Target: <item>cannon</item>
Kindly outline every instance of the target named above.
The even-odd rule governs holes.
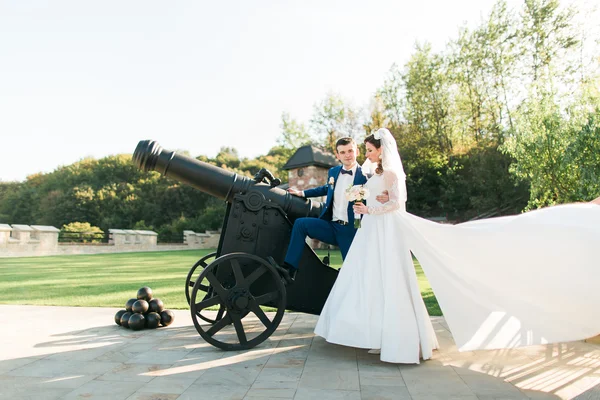
[[[163,149],[156,141],[145,140],[139,142],[133,154],[133,161],[141,170],[156,171],[167,177],[192,186],[201,191],[226,202],[226,211],[216,252],[202,257],[188,273],[185,284],[185,291],[194,325],[201,337],[212,345],[225,350],[243,350],[253,348],[267,339],[278,327],[286,310],[295,311],[319,315],[337,277],[338,271],[323,263],[309,246],[305,246],[296,278],[292,283],[287,283],[282,277],[281,268],[288,245],[294,220],[301,217],[319,217],[322,204],[308,199],[296,197],[277,187],[281,182],[267,170],[261,170],[252,179],[175,152]],[[275,308],[275,314],[270,318],[260,306]],[[218,310],[215,316],[205,313],[208,308]],[[232,325],[235,331],[225,328]],[[269,262],[269,256],[276,262]]]

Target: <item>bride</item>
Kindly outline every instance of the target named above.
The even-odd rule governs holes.
[[[373,169],[375,173],[366,184],[371,193],[389,192],[390,201],[384,204],[370,198],[368,207],[362,204],[356,205],[353,211],[365,215],[317,323],[315,333],[329,342],[353,347],[380,350],[382,361],[397,363],[419,363],[420,359],[429,359],[438,345],[434,330],[419,290],[411,253],[417,258],[430,283],[459,350],[496,349],[585,339],[600,334],[600,291],[598,287],[600,280],[600,246],[596,243],[600,233],[600,207],[592,204],[573,204],[550,207],[518,215],[481,220],[452,226],[435,223],[407,213],[405,176],[395,140],[387,129],[380,129],[365,139],[367,160],[362,168]]]

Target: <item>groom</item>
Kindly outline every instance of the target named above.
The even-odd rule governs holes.
[[[289,281],[294,281],[307,236],[325,243],[339,246],[344,260],[357,230],[354,227],[354,216],[353,205],[345,198],[345,191],[349,186],[366,184],[367,180],[356,160],[358,153],[358,148],[354,139],[347,137],[339,139],[336,143],[336,156],[342,165],[331,168],[328,173],[327,183],[321,187],[300,191],[289,188],[290,194],[301,197],[318,197],[327,195],[326,202],[319,218],[306,217],[297,219],[294,223],[289,245],[283,267],[289,275],[285,278]],[[379,202],[386,203],[389,199],[389,195],[385,192],[376,197]]]

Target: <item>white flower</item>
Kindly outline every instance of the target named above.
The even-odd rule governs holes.
[[[369,199],[370,193],[369,189],[363,186],[362,185],[360,191],[361,199],[364,200]]]
[[[348,201],[351,201],[353,202],[365,200],[370,196],[369,190],[362,185],[356,185],[354,186],[350,186],[346,191],[346,197]]]
[[[333,177],[330,177],[328,183],[330,185],[334,185],[335,180],[334,179]]]
[[[377,131],[373,133],[373,135],[374,139],[378,140],[382,139],[381,138],[380,130],[377,130]]]

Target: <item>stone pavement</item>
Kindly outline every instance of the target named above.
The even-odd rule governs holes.
[[[434,353],[434,358],[418,365],[396,365],[380,362],[378,357],[363,350],[329,344],[313,334],[316,316],[288,312],[277,331],[264,343],[249,351],[225,352],[205,343],[193,327],[188,311],[176,311],[176,322],[167,328],[134,332],[114,325],[113,316],[117,309],[95,308],[18,306],[2,305],[0,311],[0,399],[268,399],[467,399],[600,399],[600,345],[584,342],[576,342],[511,350],[458,353],[442,317],[432,317],[442,348]],[[259,322],[246,318],[250,324]]]

